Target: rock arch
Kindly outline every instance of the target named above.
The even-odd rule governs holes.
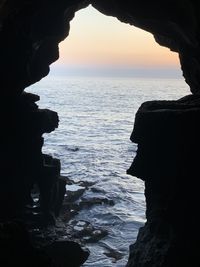
[[[70,28],[69,23],[76,11],[91,4],[97,9],[104,14],[117,17],[120,21],[134,25],[152,33],[159,44],[179,53],[180,61],[183,74],[193,94],[181,100],[168,102],[154,102],[143,104],[138,112],[132,139],[139,144],[138,154],[129,171],[146,181],[147,216],[148,222],[140,232],[138,240],[131,250],[128,266],[135,267],[151,266],[159,267],[200,266],[198,257],[200,236],[198,228],[198,178],[199,174],[197,154],[199,150],[199,129],[198,125],[199,113],[200,56],[199,35],[199,23],[200,5],[197,1],[189,0],[162,1],[133,0],[71,0],[49,1],[1,0],[0,5],[0,81],[2,101],[1,105],[2,123],[1,156],[0,201],[1,213],[5,220],[17,216],[16,211],[20,212],[27,200],[27,195],[34,177],[38,178],[41,188],[45,191],[46,182],[43,178],[47,174],[53,179],[59,172],[59,162],[54,159],[42,155],[41,150],[43,143],[42,134],[53,130],[57,127],[58,119],[56,114],[48,110],[39,110],[36,104],[37,96],[23,94],[24,89],[47,75],[49,71],[49,65],[59,57],[58,48],[58,43],[67,37]],[[185,209],[190,210],[190,222],[185,222]],[[185,238],[184,233],[188,226],[191,234]],[[44,211],[49,209],[48,201],[44,200]],[[151,131],[146,136],[146,129],[151,123]],[[149,154],[154,149],[152,160],[148,162]],[[192,177],[193,188],[188,181],[188,177]],[[49,196],[44,193],[43,197],[49,200]],[[59,179],[58,183],[63,184]]]

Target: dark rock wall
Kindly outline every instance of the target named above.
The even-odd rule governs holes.
[[[23,93],[24,89],[47,75],[49,71],[49,65],[59,58],[58,43],[69,35],[70,23],[76,11],[91,4],[104,14],[117,17],[121,21],[139,27],[152,33],[159,44],[179,53],[181,67],[186,81],[189,85],[194,96],[199,94],[200,74],[200,18],[200,5],[198,1],[190,0],[171,0],[165,1],[151,0],[58,0],[0,0],[0,48],[1,132],[0,206],[1,220],[11,219],[22,214],[27,204],[32,203],[31,192],[34,183],[39,187],[41,208],[45,218],[49,220],[54,220],[54,216],[58,216],[63,197],[65,184],[60,177],[60,161],[42,153],[43,133],[53,131],[58,125],[58,117],[55,112],[48,110],[40,110],[36,104],[38,96]],[[198,218],[198,188],[197,183],[199,175],[198,165],[199,137],[198,121],[199,117],[199,98],[190,96],[182,100],[173,102],[153,102],[142,105],[137,114],[132,140],[138,144],[138,151],[137,156],[129,171],[130,174],[137,176],[145,181],[145,192],[147,204],[147,224],[140,231],[136,244],[132,246],[128,266],[135,267],[152,266],[156,267],[189,266],[195,267],[200,265],[198,259],[199,241]]]
[[[41,192],[40,199],[41,209],[46,215],[50,216],[51,212],[55,213],[59,212],[54,210],[53,205],[57,205],[58,198],[53,200],[53,196],[57,187],[59,187],[59,191],[63,191],[61,187],[66,185],[60,183],[60,161],[42,153],[43,140],[42,133],[49,133],[58,127],[58,117],[57,113],[46,109],[39,109],[35,102],[39,100],[39,96],[28,93],[23,93],[18,99],[18,101],[11,101],[6,103],[7,105],[2,112],[3,116],[2,120],[5,128],[1,135],[1,168],[0,191],[0,201],[1,217],[11,218],[14,216],[19,216],[24,209],[26,205],[31,205],[33,201],[32,199],[31,192],[34,184],[37,184]]]
[[[117,17],[120,21],[134,25],[150,32],[154,35],[155,39],[159,44],[167,47],[179,53],[181,65],[186,82],[188,83],[193,93],[197,93],[199,89],[199,84],[200,58],[199,54],[200,50],[199,41],[199,18],[200,6],[197,1],[184,1],[178,0],[160,1],[156,0],[150,1],[146,0],[138,1],[131,1],[115,0],[109,1],[93,0],[92,2],[93,6],[106,15],[111,15]]]
[[[198,202],[199,194],[198,180],[199,176],[198,157],[200,146],[198,139],[200,132],[200,128],[198,124],[200,113],[200,97],[192,95],[177,101],[154,101],[143,103],[136,115],[135,126],[131,138],[132,141],[138,143],[138,148],[137,155],[127,173],[138,177],[145,181],[146,213],[147,222],[144,227],[140,230],[137,241],[130,249],[130,257],[127,267],[141,267],[145,266],[158,267],[200,266],[199,253],[199,243],[200,239],[199,222],[199,206]]]
[[[49,65],[59,58],[58,44],[69,34],[69,22],[73,17],[76,10],[87,5],[85,1],[42,1],[7,1],[0,1],[0,78],[1,96],[2,100],[0,109],[1,113],[3,130],[1,141],[1,151],[0,204],[1,208],[12,216],[27,204],[32,186],[36,182],[39,187],[41,194],[41,204],[43,211],[52,209],[52,199],[55,193],[53,188],[57,182],[55,177],[59,177],[60,163],[54,159],[49,160],[48,156],[42,155],[43,133],[52,132],[58,125],[58,117],[55,112],[48,110],[40,110],[36,104],[40,97],[29,94],[23,93],[24,88],[38,81],[43,77],[47,75],[49,71]]]
[[[13,95],[20,94],[24,89],[26,87],[38,81],[43,77],[47,75],[49,71],[49,65],[58,59],[59,55],[58,48],[58,43],[68,36],[69,30],[69,22],[73,17],[76,10],[87,5],[81,3],[87,1],[80,1],[76,0],[66,1],[62,0],[58,1],[53,0],[49,1],[45,0],[37,1],[15,1],[10,0],[6,1],[1,1],[0,12],[0,56],[1,60],[0,65],[0,71],[1,75],[0,82],[2,91],[6,95]]]
[[[177,0],[161,1],[155,0],[151,1],[145,0],[140,1],[120,0],[66,0],[54,1],[56,0],[27,1],[1,0],[0,5],[0,69],[1,77],[0,81],[3,93],[7,95],[12,95],[21,93],[25,87],[40,80],[40,79],[48,74],[50,64],[58,59],[59,55],[58,47],[58,43],[67,37],[70,28],[69,23],[74,15],[75,11],[85,7],[90,3],[101,12],[108,15],[117,17],[120,21],[134,25],[150,32],[154,35],[157,42],[175,51],[179,52],[181,65],[186,82],[190,85],[192,92],[197,93],[199,88],[200,57],[199,54],[199,18],[200,6],[198,2],[190,0],[186,1]]]

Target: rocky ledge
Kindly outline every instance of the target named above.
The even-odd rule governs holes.
[[[147,207],[146,214],[147,221],[144,227],[140,229],[136,243],[130,247],[130,255],[127,267],[178,267],[189,266],[196,267],[200,265],[199,254],[200,233],[198,220],[199,214],[199,178],[198,174],[199,165],[197,156],[200,150],[200,143],[199,138],[200,132],[200,128],[198,124],[200,117],[200,96],[189,95],[177,101],[152,101],[142,104],[136,115],[135,126],[131,138],[132,141],[138,144],[138,151],[133,163],[127,173],[138,177],[145,181],[145,194]]]
[[[87,259],[90,251],[86,248],[86,244],[97,242],[108,234],[106,229],[94,227],[89,221],[81,220],[77,220],[75,216],[79,213],[80,210],[85,209],[93,205],[114,205],[113,201],[106,198],[92,197],[83,197],[83,194],[88,190],[92,191],[95,187],[93,183],[89,182],[76,182],[66,177],[59,177],[66,183],[65,192],[62,206],[60,210],[59,215],[55,216],[53,221],[46,218],[42,209],[40,198],[40,192],[36,186],[31,191],[31,195],[32,203],[27,205],[21,215],[9,221],[0,222],[0,244],[3,253],[0,256],[0,263],[4,266],[9,266],[18,265],[23,267],[28,266],[33,267],[37,266],[56,267],[77,267],[82,265]],[[122,256],[116,251],[108,249],[109,253],[104,255],[117,259]]]

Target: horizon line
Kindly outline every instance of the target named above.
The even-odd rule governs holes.
[[[126,78],[130,77],[135,78],[133,77],[148,78],[157,78],[155,77],[162,78],[183,78],[182,72],[180,67],[171,66],[155,66],[157,67],[141,66],[137,67],[133,66],[111,66],[105,65],[107,66],[91,65],[60,65],[56,64],[50,66],[50,71],[49,76],[68,76],[95,77],[118,77],[122,78],[122,77]]]

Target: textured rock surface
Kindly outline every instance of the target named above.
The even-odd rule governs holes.
[[[59,200],[64,194],[65,184],[60,181],[60,161],[49,156],[42,154],[43,136],[42,138],[43,133],[50,132],[54,130],[58,125],[58,117],[57,113],[46,109],[39,109],[35,102],[40,98],[36,95],[24,93],[17,99],[19,100],[8,103],[9,110],[5,108],[2,112],[5,130],[2,135],[1,155],[2,157],[1,162],[0,199],[1,217],[9,218],[17,216],[24,210],[27,205],[32,203],[31,194],[34,184],[38,185],[40,192],[40,202],[42,211],[48,216],[59,213]],[[57,210],[54,209],[58,206]]]
[[[58,0],[0,0],[0,73],[1,103],[0,107],[1,117],[1,135],[0,204],[1,220],[11,219],[22,215],[27,204],[32,203],[31,192],[34,184],[40,188],[40,199],[41,209],[46,220],[54,221],[54,217],[58,216],[65,191],[65,183],[60,177],[60,161],[42,154],[41,150],[43,143],[42,133],[53,131],[58,125],[58,118],[55,112],[48,110],[40,110],[35,103],[40,99],[36,95],[23,94],[24,89],[29,85],[35,83],[48,74],[49,70],[49,65],[59,57],[58,45],[69,33],[69,23],[77,10],[91,4],[104,14],[117,17],[120,21],[134,25],[151,32],[158,43],[178,52],[184,77],[194,94],[199,94],[200,82],[200,46],[199,42],[200,30],[200,5],[198,1],[190,0],[171,0],[165,1],[151,0]],[[198,121],[199,117],[199,99],[191,96],[176,102],[154,102],[143,105],[137,115],[134,133],[132,137],[139,145],[138,154],[129,172],[145,180],[147,205],[147,224],[140,232],[137,243],[132,247],[128,266],[134,267],[153,266],[190,266],[195,267],[200,265],[197,259],[199,245],[199,233],[196,215],[199,209],[198,204],[198,189],[197,182],[199,173],[198,163],[199,139]],[[186,218],[188,212],[190,220]]]
[[[198,203],[199,188],[198,185],[198,155],[200,147],[200,143],[198,139],[200,132],[200,127],[197,125],[200,118],[200,97],[189,96],[177,101],[157,101],[147,102],[142,105],[136,115],[135,125],[131,139],[138,144],[138,151],[133,163],[128,172],[133,175],[145,180],[145,192],[147,208],[146,213],[147,221],[144,227],[140,231],[137,241],[130,249],[130,258],[127,267],[141,267],[145,266],[158,267],[200,266],[199,256],[199,247],[200,233],[198,225],[199,210]]]

